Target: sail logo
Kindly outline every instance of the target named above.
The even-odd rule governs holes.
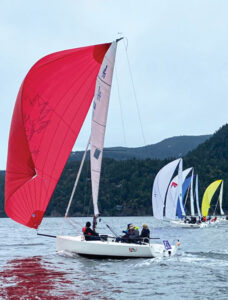
[[[176,188],[177,187],[177,183],[173,182],[171,184],[171,189],[172,187]]]
[[[94,152],[94,159],[95,157],[98,161],[101,151],[100,150],[96,148]]]
[[[106,65],[102,73],[102,76],[100,76],[104,79],[105,79],[107,72],[107,67],[109,66]]]
[[[99,102],[101,98],[101,90],[100,85],[98,88],[97,97],[96,97]]]
[[[129,252],[134,253],[132,252],[137,252],[137,248],[129,248]]]

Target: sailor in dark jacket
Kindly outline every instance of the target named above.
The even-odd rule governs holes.
[[[149,243],[150,235],[150,231],[147,224],[143,224],[143,228],[141,232],[140,236],[143,240],[144,242]]]
[[[82,230],[86,240],[100,240],[99,234],[94,231],[90,228],[91,224],[92,223],[88,222],[87,221],[86,226],[83,227]]]

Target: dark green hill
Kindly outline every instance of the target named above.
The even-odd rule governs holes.
[[[117,160],[125,160],[134,158],[139,159],[163,159],[183,156],[194,149],[200,144],[204,143],[207,139],[211,137],[211,135],[203,135],[199,136],[179,136],[168,138],[158,143],[142,147],[132,148],[123,147],[119,147],[105,148],[104,151],[104,158],[111,158]],[[69,161],[77,161],[81,160],[83,153],[82,151],[76,151],[71,154]],[[87,158],[90,157],[88,153]]]
[[[173,159],[160,160],[142,159],[114,160],[110,158],[104,158],[103,162],[100,187],[99,200],[99,207],[102,215],[152,215],[151,202],[151,194],[152,184],[155,177],[160,168]],[[212,181],[220,178],[224,179],[224,207],[228,212],[228,187],[228,155],[227,151],[228,147],[228,125],[225,125],[216,132],[213,136],[184,157],[184,168],[194,166],[195,170],[199,175],[199,190],[201,199],[204,190]],[[67,205],[79,165],[79,161],[68,161],[66,166],[48,207],[46,215],[57,216],[63,216]],[[75,197],[70,211],[70,215],[76,216],[85,215],[83,216],[92,215],[91,187],[90,174],[90,163],[86,160],[81,176]],[[0,173],[1,195],[1,204],[0,208],[2,217],[3,183],[4,173]],[[170,140],[168,139],[162,142]]]
[[[209,184],[218,179],[224,179],[224,205],[227,211],[228,209],[228,147],[228,124],[226,124],[217,131],[211,138],[191,152],[184,158],[184,167],[194,166],[195,172],[199,174],[199,190],[201,197],[204,191]]]
[[[159,169],[171,160],[154,160],[148,159],[142,160],[134,159],[118,161],[112,159],[104,158],[100,186],[99,202],[100,210],[103,215],[151,215],[151,191],[153,181]],[[228,156],[227,152],[228,142],[228,125],[225,125],[219,130],[209,139],[184,157],[184,168],[194,166],[196,171],[199,175],[199,186],[200,200],[206,187],[214,180],[221,178],[225,180],[224,191],[224,199],[226,200],[228,196],[228,190],[225,183],[228,182]],[[91,193],[91,189],[89,167],[89,163],[87,160],[78,188],[72,208],[71,213],[73,215],[81,214],[85,215],[92,214]],[[78,168],[80,162],[68,162],[63,175],[56,190],[48,211],[49,213],[53,212],[52,205],[55,209],[55,214],[61,214],[61,209],[63,202],[68,201],[75,174],[74,170]],[[224,209],[228,211],[228,201],[224,201]],[[63,190],[68,193],[67,197]]]

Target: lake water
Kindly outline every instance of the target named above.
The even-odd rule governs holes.
[[[140,226],[144,223],[148,224],[152,232],[152,237],[160,237],[176,244],[178,238],[182,243],[177,255],[171,258],[153,259],[99,260],[59,255],[55,250],[55,239],[37,236],[35,231],[24,227],[8,219],[0,219],[0,299],[115,299],[123,299],[186,300],[199,299],[228,300],[228,221],[222,222],[215,226],[201,229],[184,229],[171,227],[168,223],[163,224],[149,217],[116,217],[114,218],[104,218],[98,226],[98,232],[110,233],[105,224],[109,224],[118,234],[126,228],[126,224],[131,223]],[[59,234],[62,226],[64,233],[73,235],[79,233],[83,224],[91,218],[81,218],[73,219],[79,223],[74,229],[60,218],[45,218],[38,232],[49,234]]]

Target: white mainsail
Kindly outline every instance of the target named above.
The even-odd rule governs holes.
[[[163,219],[163,215],[165,207],[165,201],[167,190],[173,175],[177,167],[181,160],[181,158],[173,161],[164,166],[158,173],[155,178],[153,185],[152,192],[152,198],[153,216],[158,219]]]
[[[187,169],[186,169],[182,172],[182,169],[182,165],[180,161],[178,172],[178,175],[174,177],[170,183],[167,193],[166,201],[166,205],[165,216],[170,219],[174,219],[176,218],[177,202],[179,197],[180,200],[180,193],[182,198],[182,189],[180,192],[179,186],[179,179],[182,183],[181,186],[182,186],[186,178],[193,168],[191,167]],[[183,209],[182,214],[183,215],[185,215],[185,213],[183,205],[183,201],[181,199]],[[182,173],[182,175],[181,177],[181,171]]]
[[[198,216],[201,218],[201,213],[199,205],[199,201],[198,188],[198,174],[196,174],[195,188],[195,192],[196,204]]]
[[[194,170],[193,168],[192,173],[191,179],[190,194],[190,204],[191,216],[195,216],[194,203],[193,188],[194,171]]]
[[[220,189],[219,200],[220,210],[220,214],[223,215],[224,215],[224,212],[222,208],[223,194],[223,181],[222,181]]]
[[[104,58],[97,78],[96,85],[95,94],[93,102],[93,110],[91,130],[91,137],[90,141],[91,147],[90,153],[91,171],[92,192],[94,211],[95,216],[99,215],[98,204],[97,206],[99,188],[102,159],[103,154],[104,140],[106,125],[109,103],[111,88],[114,67],[116,52],[117,43],[118,42],[114,41],[107,52]]]

